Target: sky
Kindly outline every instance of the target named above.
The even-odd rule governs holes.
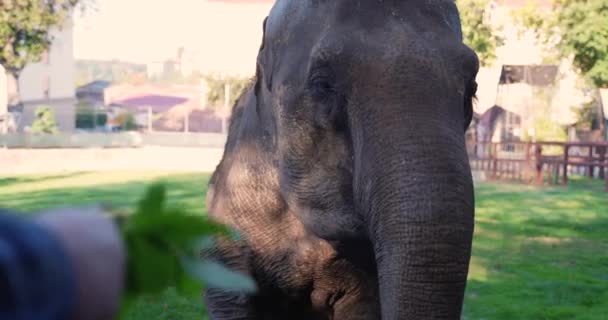
[[[202,0],[95,0],[94,9],[83,14],[77,13],[74,20],[74,54],[77,59],[116,59],[144,63],[152,61],[161,61],[175,56],[178,48],[183,45],[187,50],[198,52],[198,58],[203,65],[233,68],[237,69],[246,64],[253,64],[262,35],[262,21],[270,9],[271,4],[224,4]]]

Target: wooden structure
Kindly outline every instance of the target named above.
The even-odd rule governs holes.
[[[529,183],[542,184],[546,183],[567,185],[570,175],[585,175],[591,178],[604,179],[606,183],[606,188],[608,192],[608,142],[580,142],[574,143],[548,142],[476,142],[467,147],[472,170],[484,172],[489,179],[501,179],[516,180]]]

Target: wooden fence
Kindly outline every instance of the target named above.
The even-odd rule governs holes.
[[[498,179],[517,180],[528,183],[542,184],[546,183],[567,185],[570,175],[583,175],[593,178],[606,180],[606,188],[608,192],[608,143],[574,143],[552,142],[474,142],[467,145],[472,170],[483,172],[488,179]]]

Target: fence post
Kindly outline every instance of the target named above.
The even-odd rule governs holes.
[[[605,169],[608,164],[607,162],[606,164],[606,152],[608,148],[605,146],[600,146],[602,147],[598,147],[597,151],[599,154],[599,163],[601,164],[599,173],[599,177],[600,179],[604,179],[606,175],[605,174]]]
[[[491,146],[492,151],[493,165],[493,171],[492,175],[493,179],[497,179],[497,165],[498,161],[497,160],[498,144],[496,143],[492,143]]]
[[[593,178],[594,176],[594,167],[592,163],[593,163],[593,146],[589,146],[589,156],[588,160],[590,164],[589,163],[588,170],[588,176],[589,178]]]
[[[543,183],[542,169],[543,165],[542,160],[542,146],[539,144],[535,144],[536,148],[535,147],[536,173],[536,184],[538,185],[542,185]]]
[[[563,164],[563,172],[562,185],[566,186],[568,183],[568,162],[569,146],[568,144],[564,144]]]
[[[187,133],[189,132],[189,113],[190,112],[186,111],[184,117],[184,132]]]

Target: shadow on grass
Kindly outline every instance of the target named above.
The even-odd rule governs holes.
[[[476,189],[476,226],[472,262],[465,302],[464,319],[510,319],[605,319],[608,311],[608,197],[601,182],[574,179],[569,187],[547,187],[539,188],[514,184],[479,184]],[[209,175],[201,174],[170,175],[157,179],[129,177],[130,181],[116,183],[119,179],[109,179],[112,183],[93,183],[86,186],[64,187],[62,179],[71,181],[81,179],[89,183],[105,177],[106,173],[82,174],[75,173],[65,177],[60,176],[9,178],[0,180],[0,186],[7,187],[0,197],[0,206],[30,212],[41,209],[69,205],[105,203],[124,210],[132,209],[148,185],[155,180],[164,181],[168,187],[168,201],[183,205],[190,211],[205,214],[205,197]],[[193,286],[191,295],[183,297],[170,290],[159,296],[141,300],[127,319],[201,319],[202,305],[198,286]],[[47,181],[53,188],[46,188]]]
[[[69,172],[71,173],[59,174],[55,175],[33,176],[16,176],[12,177],[0,178],[0,188],[4,187],[8,187],[12,185],[24,183],[41,182],[47,182],[53,180],[59,180],[68,178],[72,177],[76,177],[83,174],[82,172]]]
[[[574,182],[570,187],[535,188],[520,185],[480,184],[477,190],[476,228],[471,269],[465,301],[464,319],[604,319],[608,313],[608,212],[608,194],[594,184]]]
[[[129,212],[135,208],[136,203],[143,195],[147,186],[156,181],[161,181],[165,183],[168,192],[167,199],[170,204],[177,204],[184,207],[190,212],[197,213],[202,215],[206,214],[205,197],[210,176],[206,174],[186,174],[168,175],[156,178],[144,175],[139,179],[134,175],[130,174],[124,179],[129,181],[122,183],[95,183],[99,180],[103,181],[109,175],[113,175],[109,181],[121,181],[121,173],[113,173],[74,173],[63,175],[11,177],[0,179],[0,188],[5,188],[0,197],[0,207],[14,209],[24,213],[30,213],[43,209],[47,209],[65,206],[83,205],[103,203],[121,211]],[[193,280],[184,284],[186,295],[180,295],[171,287],[161,294],[141,297],[123,319],[130,320],[168,319],[199,320],[206,319],[204,307],[201,296],[202,286]],[[63,187],[63,184],[79,183],[83,182],[86,186]]]
[[[97,204],[101,203],[117,209],[125,210],[134,209],[136,203],[143,195],[147,187],[152,183],[158,181],[164,182],[167,187],[169,203],[185,206],[190,211],[202,214],[206,214],[205,203],[205,196],[209,178],[209,174],[182,174],[153,179],[135,180],[123,183],[102,184],[92,186],[80,187],[53,188],[46,190],[27,191],[3,194],[0,200],[0,207],[15,209],[27,213],[39,210],[65,206]],[[34,182],[44,182],[69,178],[77,178],[84,173],[76,173],[64,176],[48,176],[37,178],[5,178],[5,186]]]

